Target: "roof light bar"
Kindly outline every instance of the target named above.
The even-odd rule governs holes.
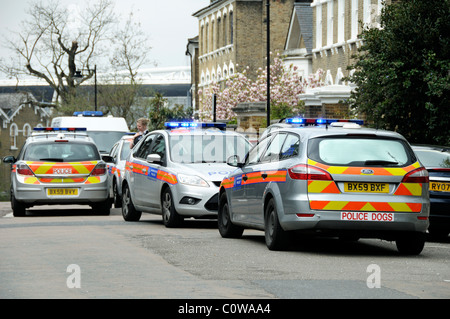
[[[165,126],[166,129],[187,128],[214,128],[225,129],[226,127],[226,123],[212,122],[166,122],[164,126]]]
[[[318,119],[310,118],[302,118],[296,117],[294,118],[289,118],[285,119],[285,123],[289,124],[304,125],[323,125],[330,124],[336,122],[344,122],[353,123],[361,125],[365,124],[363,120],[355,119],[330,119],[316,118]]]
[[[35,127],[33,130],[33,131],[38,132],[68,132],[83,131],[87,131],[87,129],[85,128],[77,128],[73,127],[69,128],[57,127]]]
[[[102,117],[104,115],[102,111],[77,111],[73,113],[73,116],[90,117]]]

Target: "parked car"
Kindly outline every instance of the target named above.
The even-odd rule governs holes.
[[[102,159],[95,143],[86,133],[85,129],[55,128],[35,128],[32,134],[26,141],[17,158],[9,156],[3,158],[3,162],[12,164],[11,179],[11,204],[14,216],[25,216],[27,208],[37,205],[70,204],[83,204],[90,205],[96,213],[109,215],[111,206],[108,194],[108,188],[106,164]]]
[[[429,145],[412,145],[413,149],[421,162],[429,172],[430,186],[430,200],[431,204],[430,211],[430,223],[429,230],[430,234],[439,237],[447,237],[450,232],[450,147]]]
[[[122,189],[123,198],[122,207],[123,218],[127,221],[136,221],[140,219],[142,212],[161,214],[165,227],[176,227],[185,217],[204,218],[217,218],[218,198],[219,186],[223,178],[233,169],[226,164],[226,159],[232,155],[244,156],[251,146],[249,142],[241,134],[224,130],[225,125],[221,123],[167,122],[165,130],[159,130],[148,133],[133,149],[127,160]]]
[[[126,160],[131,151],[131,147],[130,146],[133,139],[133,135],[125,135],[118,141],[114,144],[109,154],[111,158],[111,162],[107,162],[108,174],[109,192],[112,199],[115,207],[118,208],[122,207],[122,183],[125,171]]]
[[[221,184],[219,196],[218,225],[220,234],[224,237],[240,237],[246,227],[264,230],[266,243],[270,250],[284,249],[288,242],[290,231],[305,231],[320,234],[356,238],[367,237],[395,240],[399,251],[406,254],[419,254],[424,246],[429,214],[428,173],[418,160],[407,141],[398,133],[363,128],[355,123],[339,123],[318,127],[280,128],[259,141],[251,150],[242,162],[235,156],[228,160],[229,164],[237,168]]]

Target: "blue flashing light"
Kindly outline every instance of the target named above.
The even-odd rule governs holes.
[[[334,122],[342,122],[355,123],[359,125],[364,125],[364,121],[363,120],[355,119],[326,119],[320,118],[316,119],[310,118],[299,118],[295,117],[297,118],[289,118],[285,119],[285,123],[287,124],[302,125],[326,125],[330,124]]]
[[[101,111],[77,111],[73,113],[73,116],[93,117],[101,117],[103,116],[103,112]]]
[[[226,127],[226,123],[210,122],[166,122],[164,126],[165,126],[166,129],[172,129],[183,128],[187,129],[202,128],[214,128],[225,129]]]
[[[33,130],[33,131],[38,132],[71,132],[82,131],[84,132],[88,130],[85,128],[78,128],[72,127],[74,128],[58,127],[35,127]]]

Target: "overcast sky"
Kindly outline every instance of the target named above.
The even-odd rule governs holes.
[[[123,20],[126,20],[130,11],[133,11],[135,19],[141,22],[143,30],[148,33],[149,40],[149,44],[152,48],[149,56],[151,60],[157,62],[159,67],[182,66],[189,66],[188,58],[185,55],[187,39],[198,35],[198,21],[192,14],[210,4],[210,0],[115,0],[115,8],[117,13],[123,14]],[[27,17],[26,10],[29,0],[0,0],[0,38],[10,30],[19,30],[20,22]],[[86,0],[58,0],[62,5],[72,8],[82,7],[86,2]],[[7,57],[8,53],[3,46],[0,50],[0,56],[3,58]],[[40,0],[45,3],[48,0]]]

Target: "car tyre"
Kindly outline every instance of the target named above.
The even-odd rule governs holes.
[[[106,200],[92,205],[92,208],[95,213],[99,215],[106,215],[104,216],[110,215],[111,203],[111,202],[110,198],[107,198]]]
[[[426,238],[425,233],[413,232],[415,233],[411,233],[403,234],[396,239],[396,245],[399,252],[403,255],[419,255],[423,250]]]
[[[113,189],[114,207],[117,208],[121,208],[122,206],[122,199],[120,195],[119,196],[118,185],[115,179],[113,182]]]
[[[142,212],[136,210],[134,205],[132,201],[131,194],[128,186],[126,185],[124,188],[123,192],[122,201],[122,215],[125,221],[139,221],[142,214]]]
[[[13,216],[16,217],[22,217],[26,216],[26,206],[24,203],[17,201],[14,195],[12,193],[11,195],[11,207],[13,211]]]
[[[231,220],[230,212],[228,203],[226,193],[222,193],[220,197],[219,203],[218,214],[218,227],[220,235],[224,238],[239,238],[243,235],[244,228],[233,224]]]
[[[267,247],[271,250],[281,250],[285,249],[289,241],[289,237],[287,232],[283,230],[279,222],[278,216],[274,200],[270,199],[266,207],[265,214],[265,240]]]
[[[171,228],[180,226],[183,221],[183,219],[176,211],[174,206],[173,197],[170,188],[166,187],[163,191],[161,198],[162,215],[162,219],[164,224],[167,228]]]

